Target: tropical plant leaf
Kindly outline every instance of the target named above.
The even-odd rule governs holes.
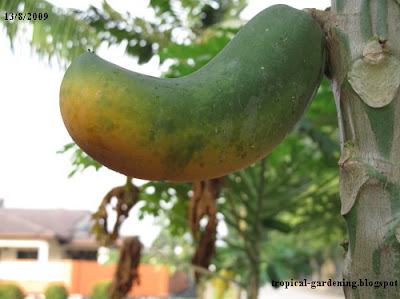
[[[7,21],[1,17],[1,23],[6,29],[6,33],[9,38],[12,49],[15,45],[15,41],[18,34],[24,35],[28,40],[33,51],[42,59],[47,58],[50,64],[53,57],[57,59],[58,63],[63,65],[88,49],[96,50],[100,43],[97,33],[85,21],[78,17],[77,11],[61,9],[46,1],[40,0],[27,0],[23,1],[15,0],[0,0],[0,11],[3,16],[7,12],[21,13],[21,16],[26,16],[27,13],[46,14],[48,18],[41,20],[23,20]]]
[[[82,172],[86,169],[90,167],[94,167],[97,172],[102,166],[102,165],[94,160],[89,156],[73,142],[71,143],[66,144],[62,150],[57,151],[58,154],[63,154],[70,151],[71,149],[73,152],[71,158],[71,162],[73,169],[69,174],[68,177],[71,178],[77,171],[81,171]]]

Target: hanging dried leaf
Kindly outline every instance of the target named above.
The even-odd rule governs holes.
[[[132,179],[128,177],[125,185],[123,186],[116,187],[110,190],[103,199],[99,207],[97,212],[92,215],[92,220],[94,220],[94,224],[90,232],[96,235],[96,240],[107,246],[112,244],[118,237],[119,233],[119,229],[124,220],[128,217],[129,212],[136,203],[137,203],[139,195],[139,189],[132,184]],[[116,222],[111,233],[108,230],[108,225],[107,205],[111,204],[111,199],[115,197],[117,200],[116,207],[113,207],[117,214]]]
[[[197,182],[193,183],[193,195],[190,200],[189,209],[189,226],[194,238],[198,243],[194,257],[192,259],[192,264],[205,268],[209,266],[211,259],[215,252],[215,245],[217,222],[216,215],[217,211],[215,202],[219,195],[220,189],[224,182],[224,178],[217,178],[210,180]],[[204,230],[202,232],[200,225],[200,221],[204,216],[208,216],[208,222]],[[200,278],[200,273],[197,272],[195,276],[197,282]]]
[[[224,182],[224,178],[211,179],[211,180],[195,182],[193,184],[193,195],[190,200],[189,209],[189,227],[195,239],[198,239],[198,234],[200,231],[200,220],[205,216],[209,216],[209,222],[217,220],[215,219],[216,213],[216,208],[215,201],[219,195],[220,189]]]
[[[143,247],[137,236],[133,237],[125,238],[120,249],[120,254],[118,263],[109,291],[111,299],[122,299],[130,291],[132,287],[135,282],[138,286],[140,284],[140,280],[138,272],[138,268],[140,261],[141,254],[141,250]]]
[[[198,266],[208,269],[212,257],[215,253],[216,229],[217,225],[216,221],[212,222],[209,222],[206,227],[205,231],[201,234],[195,253],[192,259],[192,264]],[[198,282],[201,276],[201,273],[197,272],[195,274],[196,282]]]

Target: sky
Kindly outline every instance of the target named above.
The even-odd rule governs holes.
[[[69,154],[55,154],[66,144],[72,141],[62,122],[59,106],[59,89],[64,71],[55,64],[51,67],[40,61],[37,56],[31,53],[26,41],[22,40],[17,41],[13,53],[3,30],[0,29],[0,189],[0,199],[4,199],[5,208],[78,209],[95,211],[105,194],[114,187],[124,185],[125,177],[104,167],[98,172],[91,168],[68,179],[67,175],[72,169]],[[132,58],[128,58],[120,48],[114,47],[110,49],[101,49],[95,53],[102,57],[131,70],[157,76],[161,73],[157,58],[152,59],[149,65],[138,66]],[[329,0],[249,0],[249,7],[242,12],[243,19],[249,19],[264,8],[277,3],[287,4],[299,9],[309,7],[324,9],[330,5]],[[123,234],[139,234],[144,245],[149,245],[161,228],[153,224],[154,220],[149,217],[142,221],[136,220],[137,206],[121,229]],[[133,14],[141,15],[147,13],[145,8],[148,1],[138,0],[131,1],[108,0],[112,7],[121,12],[129,11]],[[102,1],[92,1],[72,0],[68,1],[52,0],[54,4],[80,8],[84,8],[88,3],[96,5]],[[135,180],[135,184],[141,184],[140,180]]]

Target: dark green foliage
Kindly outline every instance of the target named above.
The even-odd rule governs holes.
[[[53,56],[57,58],[60,64],[64,64],[65,60],[70,61],[74,58],[88,49],[96,50],[100,43],[95,30],[82,19],[78,17],[78,11],[72,10],[68,13],[64,10],[57,7],[46,1],[40,0],[28,0],[22,1],[16,0],[12,1],[6,0],[0,0],[0,12],[2,16],[0,23],[4,27],[13,47],[16,36],[23,24],[30,23],[33,28],[29,41],[33,50],[42,58],[46,57],[50,60]],[[47,13],[49,17],[45,20],[27,21],[20,20],[12,21],[8,21],[3,17],[5,12],[22,13]]]
[[[298,129],[301,134],[309,136],[317,145],[323,156],[328,162],[331,165],[336,164],[336,162],[339,158],[340,154],[340,150],[338,142],[336,108],[331,89],[326,76],[322,81],[319,90],[305,116],[298,126]]]
[[[221,51],[224,47],[231,39],[238,30],[239,28],[234,29],[228,28],[223,29],[221,28],[211,33],[206,42],[202,41],[196,42],[196,41],[188,45],[171,45],[164,48],[159,54],[161,62],[171,59],[175,62],[169,67],[168,72],[163,76],[172,78],[180,77],[187,75],[202,67]]]
[[[151,0],[149,6],[153,8],[163,24],[168,18],[173,20],[169,22],[176,26],[182,26],[183,22],[189,24],[190,29],[196,32],[197,37],[199,35],[199,31],[220,23],[225,20],[231,18],[237,18],[242,9],[246,7],[248,1],[244,0],[218,0],[210,2],[210,1],[181,0],[180,5],[187,12],[187,16],[183,11],[176,11],[176,1],[170,0]]]
[[[82,11],[78,13],[78,17],[85,20],[97,33],[99,40],[109,45],[109,46],[126,42],[126,46],[125,50],[127,54],[137,57],[139,64],[148,62],[154,54],[153,47],[156,45],[161,48],[171,40],[171,29],[160,31],[157,25],[129,15],[122,15],[114,10],[107,2],[103,2],[102,10],[92,6],[86,11]]]
[[[170,13],[172,12],[172,8],[171,4],[169,0],[150,0],[150,1],[149,5],[154,8],[157,14],[157,16],[160,16],[165,13]]]
[[[11,283],[0,283],[0,299],[23,299],[24,297],[24,295],[21,289],[18,285]]]
[[[68,298],[68,294],[67,290],[64,285],[60,284],[51,284],[47,286],[45,291],[44,294],[46,299],[66,299]]]
[[[308,275],[313,271],[310,267],[310,260],[320,248],[334,247],[333,253],[329,250],[325,249],[324,259],[333,255],[332,259],[340,254],[340,249],[337,245],[344,234],[344,224],[340,216],[340,202],[338,192],[338,183],[335,164],[321,158],[322,154],[317,143],[313,142],[311,138],[306,138],[292,134],[288,139],[266,158],[265,183],[261,193],[259,193],[262,174],[260,162],[229,176],[227,184],[228,193],[224,190],[226,201],[221,201],[217,208],[224,216],[224,221],[228,224],[229,234],[223,239],[227,246],[222,252],[232,250],[229,256],[220,253],[222,249],[218,246],[216,259],[212,262],[218,267],[228,267],[240,273],[244,281],[248,262],[246,257],[251,246],[261,241],[261,254],[259,262],[262,281],[268,281],[272,278],[264,274],[269,272],[283,279],[295,278],[299,275]],[[229,196],[237,210],[242,212],[240,219],[244,224],[242,230],[237,224],[233,211],[233,207],[228,204]],[[256,199],[262,196],[261,213]],[[259,235],[254,228],[261,226]],[[259,217],[259,225],[253,222]],[[322,174],[320,170],[323,166],[325,170]]]
[[[182,29],[188,33],[188,41],[193,36],[199,37],[203,33],[204,29],[224,20],[237,17],[246,4],[246,0],[224,0],[214,1],[214,5],[210,6],[207,1],[193,1],[189,0],[181,1],[182,7],[189,11],[188,15],[176,9],[170,0],[151,0],[149,6],[156,12],[157,20],[151,21],[125,13],[121,14],[112,8],[107,2],[103,1],[101,7],[89,6],[87,10],[69,9],[61,9],[44,0],[0,0],[0,12],[3,17],[5,12],[35,12],[48,13],[49,17],[44,21],[29,22],[33,29],[33,34],[28,39],[34,51],[42,58],[49,58],[56,57],[59,64],[65,65],[80,54],[88,50],[95,51],[102,42],[108,45],[125,44],[125,50],[127,54],[137,58],[140,64],[148,62],[152,56],[160,52],[167,46],[177,44],[172,35],[172,29]],[[4,27],[13,47],[17,34],[28,21],[8,21],[1,17],[0,24]]]
[[[92,293],[90,294],[90,298],[93,299],[110,299],[109,290],[111,283],[111,281],[102,281],[95,284],[92,289]]]
[[[278,281],[280,280],[280,276],[277,272],[277,268],[275,264],[276,263],[271,263],[271,264],[267,266],[267,275],[270,281]],[[278,288],[280,286],[272,285],[274,288]]]
[[[141,191],[139,198],[144,204],[140,209],[140,218],[142,218],[146,215],[151,215],[156,217],[161,215],[169,220],[168,229],[172,235],[183,235],[188,230],[187,223],[187,216],[189,204],[189,193],[191,189],[191,184],[187,183],[175,184],[177,183],[159,182],[151,181],[140,187]]]

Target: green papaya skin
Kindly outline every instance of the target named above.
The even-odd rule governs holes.
[[[249,21],[217,56],[202,68],[191,74],[180,78],[156,78],[127,70],[104,60],[93,53],[85,53],[76,58],[68,69],[62,81],[60,93],[60,106],[63,119],[69,133],[76,143],[91,157],[102,164],[125,175],[147,180],[170,181],[197,181],[223,176],[250,165],[265,156],[281,143],[298,122],[308,107],[319,86],[324,72],[325,56],[325,37],[319,25],[305,12],[283,5],[275,5],[264,10]]]

